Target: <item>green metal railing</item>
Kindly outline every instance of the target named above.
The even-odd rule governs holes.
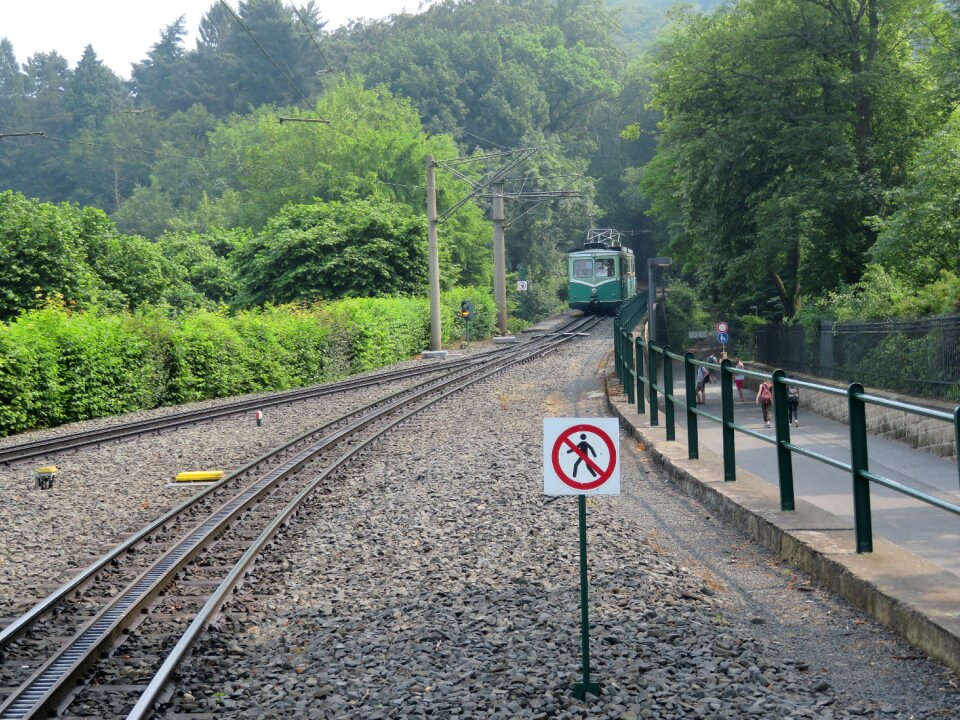
[[[634,349],[632,332],[646,312],[647,299],[642,295],[636,295],[619,307],[614,319],[614,345],[615,367],[618,378],[623,386],[627,388],[627,399],[631,404],[635,401],[634,384],[625,382],[627,378],[634,374]]]
[[[647,343],[641,336],[633,340],[633,349],[626,351],[622,335],[627,324],[615,325],[619,350],[618,374],[630,404],[636,401],[638,412],[645,413],[645,404],[649,406],[650,426],[659,426],[660,394],[663,401],[667,440],[675,440],[675,407],[679,404],[686,412],[688,458],[699,458],[698,417],[721,424],[724,481],[736,481],[736,433],[739,432],[776,446],[780,505],[782,511],[795,511],[795,498],[793,476],[793,453],[804,456],[851,473],[853,484],[853,497],[856,549],[858,553],[873,552],[870,502],[870,484],[874,483],[960,516],[960,506],[869,471],[868,438],[865,408],[868,404],[901,411],[926,418],[945,421],[953,424],[960,472],[960,406],[949,413],[865,393],[862,385],[853,382],[846,390],[788,377],[783,370],[766,373],[736,368],[728,359],[719,364],[696,360],[691,352],[681,355],[671,352],[670,347]],[[847,399],[851,454],[850,463],[844,462],[792,443],[787,406],[787,389],[790,385]],[[772,383],[775,438],[734,422],[733,381],[734,373]],[[720,417],[697,406],[695,387],[696,369],[698,365],[719,372],[721,391]],[[682,399],[674,391],[672,361],[682,362],[684,369],[684,391]],[[663,369],[661,383],[658,368],[661,364]]]

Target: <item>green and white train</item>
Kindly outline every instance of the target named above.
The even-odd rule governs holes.
[[[621,246],[620,232],[610,229],[595,228],[589,230],[583,249],[569,252],[568,257],[568,298],[570,307],[592,313],[614,313],[620,304],[636,294],[635,258],[631,249]]]

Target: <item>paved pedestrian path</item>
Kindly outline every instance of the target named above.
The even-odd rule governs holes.
[[[960,517],[881,486],[871,485],[871,503],[874,533],[891,541],[960,576]],[[960,485],[957,463],[910,447],[903,443],[872,436],[869,440],[869,467],[872,472],[953,503],[960,503]],[[794,454],[793,459],[795,491],[797,495],[841,518],[853,520],[852,485],[850,474],[815,460]],[[800,428],[791,427],[791,442],[807,449],[844,462],[850,462],[849,429],[847,425],[801,410]],[[776,485],[778,476],[775,446],[739,432],[736,438],[736,465]],[[755,392],[744,392],[744,402],[734,402],[735,422],[775,438],[774,428],[764,428],[759,406],[754,403]],[[722,454],[722,438],[719,424],[700,417],[697,424],[700,442],[715,453]],[[720,392],[718,384],[709,386],[706,405],[702,408],[712,414],[720,414]],[[678,439],[685,438],[685,412],[677,412]]]
[[[856,554],[852,519],[823,509],[822,504],[840,503],[850,478],[829,481],[821,477],[829,467],[816,463],[811,467],[795,464],[796,511],[781,512],[775,480],[774,448],[761,440],[738,434],[737,482],[725,482],[718,425],[701,417],[699,459],[688,459],[685,427],[678,427],[675,441],[666,441],[663,414],[659,426],[651,427],[648,415],[641,415],[616,392],[610,398],[610,409],[621,418],[621,424],[643,444],[680,487],[779,556],[811,574],[821,582],[956,671],[960,671],[960,576],[875,532],[873,553]],[[842,452],[846,443],[837,432],[846,426],[816,428],[815,420],[810,435],[824,435],[823,449]],[[757,406],[749,402],[741,404],[735,418],[747,426],[751,424],[746,412],[756,413],[752,429],[763,431]],[[718,398],[707,398],[706,411],[718,412]],[[927,516],[937,513],[949,514],[934,507],[924,507]],[[745,464],[758,467],[767,478],[746,469]],[[888,502],[879,497],[873,506],[883,506]],[[955,537],[955,528],[950,527],[947,534]],[[800,434],[790,439],[801,444]],[[875,463],[871,469],[883,471]]]

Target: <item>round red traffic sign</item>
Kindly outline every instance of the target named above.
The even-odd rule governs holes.
[[[717,324],[717,331],[720,333],[725,333],[729,330],[727,322],[722,322],[722,321]]]
[[[551,454],[552,464],[557,477],[566,485],[576,490],[586,491],[594,489],[604,484],[612,475],[616,467],[617,459],[616,446],[608,434],[598,427],[588,424],[576,424],[562,431],[554,443]],[[602,468],[593,460],[589,456],[590,447],[582,447],[584,439],[580,443],[576,443],[570,438],[577,433],[585,434],[590,433],[598,437],[606,447],[609,460],[606,468]],[[567,452],[575,454],[579,459],[574,467],[582,460],[591,474],[591,479],[585,482],[580,481],[568,474],[563,468],[560,461],[560,453],[564,446],[568,448]]]

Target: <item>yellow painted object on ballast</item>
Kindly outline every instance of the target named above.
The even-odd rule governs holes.
[[[176,477],[176,482],[209,482],[221,480],[225,474],[223,470],[206,470],[204,471],[189,471],[179,473]]]
[[[56,474],[58,471],[58,467],[54,465],[47,466],[37,467],[36,473],[41,474]]]

